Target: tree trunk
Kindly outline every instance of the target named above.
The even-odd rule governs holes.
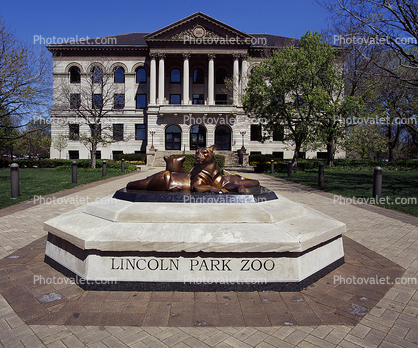
[[[292,162],[292,167],[295,168],[297,167],[297,162],[298,156],[300,152],[301,144],[296,142],[295,144],[295,148],[293,157]]]
[[[97,144],[92,144],[91,155],[91,168],[95,169],[96,167],[96,156]]]
[[[328,139],[327,148],[327,165],[330,167],[334,167],[334,139],[330,138],[332,139]]]
[[[391,123],[389,123],[387,132],[388,144],[388,161],[391,162],[393,161],[393,155],[392,138],[392,130]],[[392,122],[392,118],[391,117],[390,122]]]

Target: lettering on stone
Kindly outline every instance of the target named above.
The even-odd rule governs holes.
[[[269,259],[263,262],[261,260],[257,259],[252,260],[248,259],[243,259],[245,260],[241,260],[241,262],[242,266],[241,271],[259,271],[262,269],[269,271],[273,270],[275,266],[275,264],[273,260]]]
[[[276,265],[274,260],[270,259],[263,260],[257,259],[239,259],[240,263],[234,262],[240,266],[235,270],[230,259],[216,259],[190,258],[188,261],[188,271],[199,272],[229,272],[234,271],[245,272],[272,271]],[[111,270],[130,271],[181,271],[185,269],[186,263],[181,263],[179,258],[111,258]]]
[[[161,271],[166,271],[179,270],[179,259],[166,259],[162,258],[160,259],[152,258],[148,260],[141,258],[138,259],[134,258],[122,258],[118,259],[112,258],[111,261],[111,270],[137,270],[144,271],[142,270]]]

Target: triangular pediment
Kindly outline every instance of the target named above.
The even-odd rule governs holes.
[[[202,38],[238,38],[243,41],[247,38],[251,38],[251,36],[200,12],[194,14],[147,35],[143,38],[147,41],[183,41],[186,37],[199,39]]]

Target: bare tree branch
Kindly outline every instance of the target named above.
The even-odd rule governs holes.
[[[6,129],[12,133],[13,129],[23,128],[36,118],[49,114],[52,91],[52,66],[50,57],[45,49],[31,46],[18,40],[12,32],[4,24],[0,17],[0,116],[2,119],[11,117],[16,120],[12,126]],[[4,122],[0,127],[7,127]]]

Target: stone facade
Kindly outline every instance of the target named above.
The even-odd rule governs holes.
[[[199,12],[152,33],[136,33],[47,46],[54,56],[54,103],[51,115],[51,134],[53,139],[60,134],[69,137],[68,146],[61,152],[62,158],[90,158],[90,150],[77,140],[70,140],[75,133],[90,136],[90,127],[68,104],[62,96],[62,91],[79,96],[80,101],[95,97],[83,96],[82,89],[88,86],[93,68],[100,66],[105,76],[109,76],[110,86],[107,91],[109,95],[106,115],[102,120],[101,130],[108,133],[113,140],[109,146],[97,148],[98,158],[112,159],[116,153],[146,152],[153,155],[152,164],[159,164],[158,157],[177,153],[192,153],[197,146],[217,145],[218,152],[223,152],[238,163],[238,151],[244,145],[248,153],[274,154],[278,158],[288,159],[293,156],[292,146],[272,137],[269,141],[262,143],[257,140],[260,130],[258,123],[251,124],[250,120],[244,113],[241,102],[241,96],[246,87],[247,77],[253,65],[270,56],[272,50],[277,50],[284,46],[293,44],[294,40],[278,36],[258,34],[247,34]],[[60,152],[51,146],[51,158],[60,158]],[[316,158],[317,152],[308,152],[305,157]],[[233,82],[230,88],[224,82],[226,78]],[[95,93],[92,83],[90,95]],[[101,95],[103,104],[106,96]]]

